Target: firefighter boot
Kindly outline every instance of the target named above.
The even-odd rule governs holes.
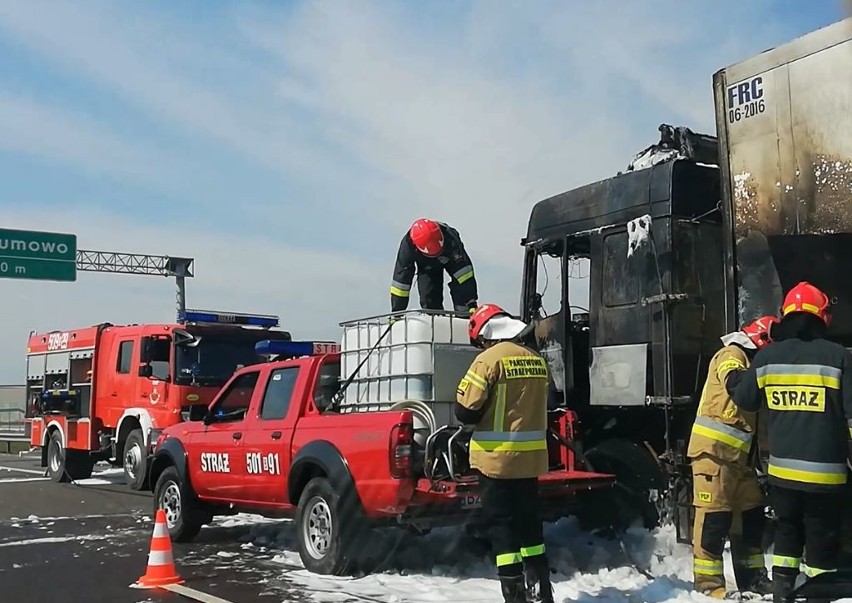
[[[528,603],[525,579],[523,575],[517,576],[518,575],[507,576],[499,576],[501,584],[501,589],[504,600],[504,603]]]
[[[792,603],[792,599],[791,594],[795,586],[796,574],[783,574],[773,570],[772,585],[773,603]]]
[[[536,603],[554,603],[553,593],[550,578],[550,569],[549,564],[545,555],[537,555],[525,559],[525,571],[528,596],[530,601]]]
[[[772,586],[772,582],[769,578],[765,568],[759,569],[751,569],[746,573],[747,578],[740,590],[746,592],[756,593],[762,596],[773,593]]]

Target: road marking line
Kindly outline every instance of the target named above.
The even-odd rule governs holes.
[[[159,587],[181,595],[194,599],[203,603],[232,603],[232,602],[185,586],[178,584],[171,585],[166,585]]]
[[[36,544],[44,544],[64,542],[77,541],[106,540],[109,536],[105,535],[76,535],[74,536],[50,537],[4,542],[0,543],[0,547],[25,546]]]
[[[48,477],[37,477],[33,478],[16,478],[0,479],[0,484],[7,483],[35,482],[40,481],[47,481],[51,479]]]
[[[99,514],[72,516],[59,516],[37,517],[35,518],[39,521],[51,521],[70,520],[77,521],[85,519],[117,518],[121,518],[125,517],[134,518],[141,520],[144,514],[140,515],[132,513],[114,513],[112,514]],[[23,518],[14,517],[4,520],[0,520],[0,524],[18,521],[27,521],[29,518]]]
[[[35,470],[19,468],[11,467],[4,466],[0,465],[0,470],[14,471],[24,473],[32,474],[42,476],[44,476],[45,470]]]

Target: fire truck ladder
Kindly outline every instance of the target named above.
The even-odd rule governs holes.
[[[186,296],[185,279],[193,277],[193,267],[194,259],[190,258],[85,250],[77,250],[76,259],[77,271],[98,272],[175,277],[176,283],[176,305],[178,322],[181,322],[186,310]]]

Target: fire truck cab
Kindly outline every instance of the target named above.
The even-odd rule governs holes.
[[[290,333],[272,329],[278,326],[278,318],[274,316],[210,312],[189,310],[180,317],[180,324],[113,325],[108,323],[74,330],[30,334],[27,353],[27,422],[31,445],[42,449],[42,464],[55,482],[73,481],[89,477],[96,462],[104,460],[123,468],[126,483],[135,490],[146,487],[150,453],[158,435],[164,428],[187,419],[192,405],[207,406],[221,386],[240,368],[265,360],[254,351],[259,340],[291,340]]]

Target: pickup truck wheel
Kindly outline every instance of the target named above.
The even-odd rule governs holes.
[[[340,497],[326,478],[313,478],[306,486],[301,495],[297,508],[297,537],[299,554],[303,564],[308,571],[319,574],[345,575],[354,562],[350,555],[352,551],[352,535],[356,532],[359,519],[351,516],[343,517],[340,508]]]
[[[125,483],[133,490],[140,490],[145,487],[147,479],[148,462],[146,448],[144,444],[144,438],[141,429],[134,429],[127,437],[123,450],[123,466]]]
[[[154,510],[163,509],[166,516],[167,525],[171,539],[176,542],[184,542],[192,540],[200,531],[204,521],[204,517],[196,502],[195,496],[181,479],[176,467],[169,467],[162,472],[157,481],[154,492]]]
[[[48,442],[47,457],[48,474],[53,482],[69,482],[70,478],[65,469],[66,461],[66,452],[62,444],[62,439],[59,431],[55,430],[51,434]]]

